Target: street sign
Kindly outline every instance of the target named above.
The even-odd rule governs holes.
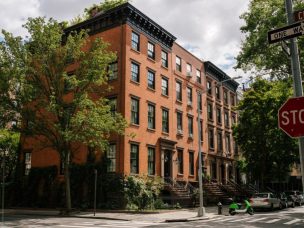
[[[280,108],[278,112],[278,122],[279,128],[280,128],[287,134],[291,137],[299,137],[304,136],[304,97],[294,97],[296,98],[291,98],[286,101]]]
[[[283,40],[290,39],[295,37],[300,36],[304,34],[304,22],[298,22],[293,24],[277,29],[273,30],[268,32],[268,40],[269,44],[270,44],[282,41]]]
[[[304,19],[304,9],[296,11],[292,14],[294,15],[294,19],[296,22],[303,21]]]

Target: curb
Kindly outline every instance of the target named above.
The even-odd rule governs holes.
[[[208,217],[192,217],[194,218],[179,219],[170,219],[163,221],[167,223],[176,222],[189,222],[193,221],[206,220],[211,219]]]

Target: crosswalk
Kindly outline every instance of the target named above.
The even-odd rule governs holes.
[[[206,223],[210,223],[208,222],[217,223],[223,223],[223,222],[228,224],[231,223],[255,223],[274,224],[281,224],[286,225],[286,227],[289,225],[297,225],[303,227],[304,227],[304,219],[296,218],[284,217],[278,218],[280,217],[269,216],[265,216],[259,217],[261,216],[255,216],[245,215],[243,216],[227,216],[225,217],[221,216],[217,216],[206,220],[202,220],[199,222]]]
[[[105,221],[97,222],[84,222],[72,224],[66,224],[58,225],[58,227],[65,228],[94,228],[101,227],[108,228],[112,227],[121,228],[138,228],[145,227],[153,225],[156,225],[156,223],[150,222],[131,221],[112,221],[114,220],[106,222]]]

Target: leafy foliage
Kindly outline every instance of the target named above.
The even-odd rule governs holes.
[[[251,180],[259,180],[263,186],[263,183],[274,179],[283,180],[284,178],[290,170],[292,164],[296,161],[297,155],[297,146],[296,141],[292,139],[278,128],[277,112],[281,105],[292,95],[291,82],[286,80],[282,81],[269,81],[261,79],[257,79],[252,85],[251,89],[245,92],[243,97],[238,106],[238,110],[240,111],[239,124],[234,127],[233,132],[237,142],[243,151],[243,155],[246,160],[246,166],[243,166],[251,176]]]
[[[69,200],[69,169],[70,159],[76,150],[74,145],[80,143],[103,150],[107,147],[109,137],[111,133],[123,134],[126,124],[121,114],[117,113],[112,114],[109,102],[104,97],[104,93],[108,91],[107,78],[107,66],[116,59],[115,53],[109,51],[109,45],[99,38],[93,39],[89,38],[85,30],[78,33],[65,34],[61,24],[54,20],[40,17],[29,20],[24,26],[30,34],[30,40],[24,41],[20,38],[16,38],[11,34],[3,31],[4,39],[0,46],[1,57],[0,62],[0,73],[1,97],[7,96],[5,100],[1,101],[2,113],[13,113],[3,119],[3,123],[12,117],[22,117],[25,124],[26,133],[36,138],[40,145],[34,145],[42,149],[48,147],[58,151],[65,168],[66,195]],[[18,104],[19,109],[10,104]],[[67,202],[67,208],[70,209],[71,204]]]
[[[132,209],[137,209],[142,210],[153,206],[154,199],[155,200],[156,200],[163,186],[162,180],[159,178],[152,178],[145,176],[128,176],[125,181],[125,190],[124,190],[126,197],[128,203],[127,208]]]
[[[0,129],[0,144],[1,164],[2,164],[3,159],[5,159],[5,172],[4,176],[7,178],[11,178],[15,170],[17,162],[18,157],[17,155],[18,145],[19,147],[20,134],[11,130],[5,129]],[[5,154],[7,151],[7,155],[6,153],[4,158],[4,152]],[[1,172],[1,176],[3,175]],[[2,168],[1,171],[3,170]]]
[[[267,41],[267,32],[271,30],[286,26],[287,24],[284,1],[282,0],[271,0],[267,1],[257,0],[250,0],[249,10],[239,17],[245,21],[245,25],[241,27],[241,31],[246,35],[245,39],[242,44],[241,51],[237,57],[237,64],[236,68],[240,68],[246,71],[251,71],[254,73],[262,75],[269,74],[273,77],[278,78],[287,78],[291,73],[290,60],[283,52],[280,44],[275,44],[269,45]],[[304,9],[304,2],[300,0],[293,1],[295,8]],[[303,49],[304,45],[304,39],[300,37],[298,40],[299,49]],[[302,70],[304,69],[304,56],[301,56]]]

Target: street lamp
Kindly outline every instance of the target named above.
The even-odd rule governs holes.
[[[214,87],[212,87],[212,86],[206,90],[203,91],[197,90],[198,97],[201,97],[201,99],[197,99],[198,103],[197,105],[198,119],[198,144],[199,168],[198,172],[199,184],[199,204],[198,217],[206,216],[205,215],[205,209],[203,205],[203,192],[202,173],[202,164],[201,145],[201,140],[200,142],[202,132],[201,131],[200,112],[200,108],[199,110],[200,105],[199,102],[202,102],[202,94],[207,92]],[[236,77],[228,78],[228,79],[221,81],[218,84],[222,85],[224,82],[228,81],[242,78],[242,76],[238,76]]]

